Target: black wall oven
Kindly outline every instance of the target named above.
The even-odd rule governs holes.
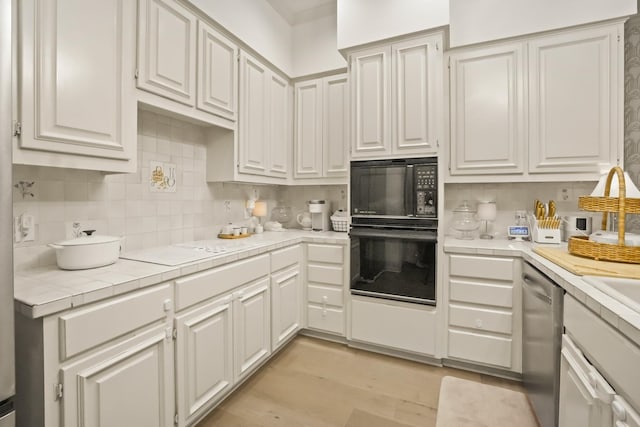
[[[423,304],[436,305],[437,225],[437,205],[438,195],[437,158],[388,160],[351,162],[351,209],[352,223],[350,231],[352,253],[350,271],[352,294],[369,296]]]

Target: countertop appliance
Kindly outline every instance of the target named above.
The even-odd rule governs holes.
[[[530,401],[541,427],[554,427],[558,425],[560,374],[560,357],[562,332],[563,298],[564,291],[558,285],[529,263],[525,262],[522,275],[523,283],[523,382]]]
[[[350,273],[352,294],[429,305],[436,305],[437,225],[437,203],[438,197],[437,158],[418,158],[351,162],[351,225],[350,234],[352,251]]]
[[[311,216],[311,229],[314,231],[330,231],[330,221],[329,204],[324,200],[310,200],[308,203],[309,212]]]
[[[577,236],[587,236],[591,234],[592,230],[592,217],[590,216],[567,215],[563,217],[562,236],[562,241],[567,241],[570,237]]]
[[[437,219],[437,158],[433,157],[421,158],[361,161],[351,161],[351,214],[353,219],[395,218],[399,219],[428,218]]]
[[[15,394],[14,327],[13,320],[14,313],[13,304],[13,269],[12,248],[13,236],[12,230],[13,222],[12,155],[12,149],[11,130],[13,126],[12,109],[12,9],[14,5],[11,0],[0,0],[0,138],[0,240],[2,247],[0,251],[0,427],[15,427],[15,415],[13,399]]]

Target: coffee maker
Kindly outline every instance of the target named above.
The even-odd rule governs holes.
[[[329,205],[323,200],[310,200],[308,203],[309,211],[311,215],[312,225],[312,231],[330,231],[330,224]]]

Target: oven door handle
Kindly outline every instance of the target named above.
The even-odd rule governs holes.
[[[395,238],[404,240],[408,240],[426,242],[437,242],[437,232],[432,230],[398,230],[380,229],[358,228],[351,228],[350,235],[354,237],[388,238]]]

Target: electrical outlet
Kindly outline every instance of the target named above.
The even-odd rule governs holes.
[[[23,237],[23,241],[27,242],[28,241],[35,241],[35,221],[33,216],[25,214],[21,216],[21,224]]]
[[[557,197],[556,197],[558,201],[566,201],[570,200],[571,196],[571,190],[567,188],[560,188],[557,193]]]
[[[35,239],[35,221],[33,215],[23,214],[14,218],[14,239],[16,243],[34,241]]]

